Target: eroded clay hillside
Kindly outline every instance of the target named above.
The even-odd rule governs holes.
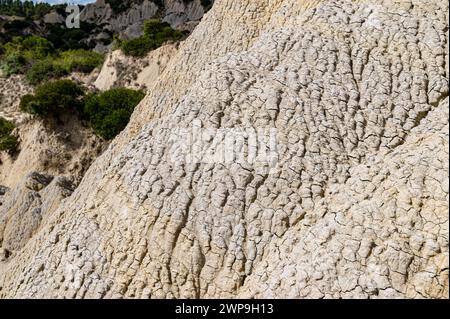
[[[448,298],[448,109],[448,1],[376,1],[218,0],[187,40],[182,43],[135,112],[128,127],[93,164],[74,193],[59,204],[52,201],[66,190],[64,180],[48,180],[43,176],[33,176],[15,189],[1,190],[0,199],[8,209],[0,221],[0,297],[139,298],[219,297],[350,298]],[[252,128],[274,132],[274,156],[271,161],[207,160],[183,157],[186,145],[197,155],[222,143],[219,132],[241,132]],[[206,131],[206,135],[182,139],[178,133],[182,129]],[[16,204],[22,197],[39,199],[26,209]],[[247,155],[251,148],[244,138],[238,150]]]
[[[21,111],[19,105],[22,97],[33,92],[35,88],[28,83],[23,75],[15,75],[8,78],[0,78],[0,117],[13,122],[15,126],[13,133],[19,142],[16,150],[11,154],[5,151],[0,152],[0,185],[9,188],[13,188],[21,183],[24,178],[31,173],[38,172],[56,176],[61,175],[75,183],[79,183],[85,171],[89,168],[90,164],[106,147],[106,142],[97,136],[87,127],[80,122],[76,114],[66,114],[58,120],[50,117],[44,119]],[[2,201],[0,197],[0,220],[6,209],[1,205]],[[80,82],[81,74],[74,73],[70,76]],[[91,75],[96,75],[94,71]],[[85,83],[86,87],[90,83]]]

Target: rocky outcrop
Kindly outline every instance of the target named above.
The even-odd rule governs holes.
[[[30,173],[22,182],[19,186],[12,190],[2,200],[2,204],[0,207],[0,244],[4,253],[4,259],[8,258],[16,251],[22,248],[26,243],[46,220],[51,213],[58,207],[62,200],[70,195],[73,191],[75,187],[70,181],[62,177],[53,178],[52,176],[35,173]]]
[[[151,18],[155,17],[158,11],[158,6],[154,3],[148,0],[144,0],[140,5],[136,4],[132,5],[130,9],[123,13],[119,14],[116,18],[109,21],[112,30],[116,33],[122,34],[129,38],[133,38],[142,35],[143,25],[144,21]]]
[[[64,22],[65,22],[65,20],[63,16],[56,11],[52,11],[50,12],[44,16],[43,22],[47,24],[60,24]]]
[[[126,38],[134,38],[142,35],[144,21],[153,18],[159,18],[164,21],[169,23],[173,28],[192,30],[204,15],[206,8],[202,5],[200,0],[189,1],[179,0],[165,0],[159,6],[153,1],[148,0],[138,1],[128,1],[129,6],[126,10],[119,12],[114,12],[110,5],[103,0],[97,0],[95,3],[86,5],[80,14],[81,21],[102,25],[112,32]]]
[[[113,14],[111,7],[105,3],[105,0],[97,0],[96,2],[91,4],[87,4],[80,13],[80,20],[85,21],[91,23],[104,24],[109,22]]]
[[[200,21],[204,14],[206,8],[202,4],[201,0],[186,1],[170,0],[164,1],[165,15],[162,20],[168,23],[175,28],[192,30],[195,25]]]
[[[314,298],[448,298],[448,140],[448,3],[443,1],[372,1],[220,0],[177,51],[134,114],[128,127],[93,164],[76,190],[33,234],[25,244],[0,264],[0,297],[132,298],[265,297]],[[261,133],[261,140],[253,140],[255,131]],[[227,145],[227,134],[234,139]]]

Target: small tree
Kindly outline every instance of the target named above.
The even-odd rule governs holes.
[[[112,139],[124,129],[128,123],[131,116],[135,108],[145,95],[142,91],[137,91],[125,88],[117,88],[98,94],[91,94],[86,96],[84,100],[83,116],[87,119],[94,130],[98,135],[106,139]]]
[[[125,55],[137,57],[141,57],[145,56],[148,52],[157,48],[157,47],[154,40],[144,36],[143,37],[139,37],[134,39],[124,41],[121,43],[121,47]]]
[[[170,26],[168,23],[162,22],[158,19],[148,19],[150,20],[146,20],[144,24],[144,35],[147,36],[151,36],[157,33],[162,31],[164,27]]]
[[[76,109],[80,107],[80,98],[85,93],[82,87],[70,80],[57,80],[59,81],[48,82],[37,88],[34,95],[26,95],[21,99],[20,107],[23,111],[42,116],[51,115],[58,116],[69,109]]]
[[[18,142],[16,137],[11,135],[11,134],[15,127],[13,123],[1,117],[0,118],[0,151],[6,151],[10,153],[14,152],[17,148]]]

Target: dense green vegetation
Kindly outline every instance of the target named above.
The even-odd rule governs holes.
[[[80,28],[70,29],[66,28],[64,25],[56,24],[47,26],[46,39],[53,43],[55,49],[63,50],[80,49],[93,49],[96,43],[92,42],[88,42],[87,39],[98,30],[95,29],[102,27],[91,23],[85,22],[80,23]],[[104,44],[110,44],[111,40],[107,41],[104,41]]]
[[[87,121],[96,134],[108,140],[113,138],[125,128],[134,109],[144,96],[144,92],[123,88],[117,88],[101,93],[93,93],[85,95],[82,87],[72,81],[66,80],[58,80],[45,83],[37,88],[34,95],[26,95],[21,99],[20,107],[22,111],[38,115],[45,118],[50,117],[58,118],[66,112],[78,112],[81,118]]]
[[[13,74],[25,74],[29,82],[34,85],[53,79],[59,78],[72,72],[80,72],[89,73],[96,67],[102,64],[103,60],[103,56],[93,51],[81,49],[63,51],[55,49],[53,43],[46,39],[41,37],[36,36],[20,37],[13,38],[10,42],[0,46],[0,71],[5,76],[9,76]]]
[[[157,49],[165,43],[169,41],[179,41],[186,37],[188,32],[173,29],[169,24],[156,19],[150,19],[145,22],[144,27],[144,35],[135,39],[127,40],[122,40],[119,42],[119,46],[126,55],[129,55],[139,57],[145,56],[149,51]]]
[[[59,80],[45,83],[37,88],[34,95],[26,95],[21,99],[20,107],[22,111],[43,116],[53,115],[58,116],[69,110],[80,108],[80,98],[83,96],[84,92],[83,88],[77,84],[69,80]]]
[[[67,73],[60,65],[56,64],[54,60],[50,57],[36,62],[25,72],[26,78],[31,84],[36,85],[45,81],[48,81],[52,79],[56,79],[67,75]]]
[[[89,73],[98,66],[102,64],[103,60],[103,56],[95,52],[82,49],[75,50],[70,50],[61,52],[58,58],[55,62],[56,65],[58,65],[68,73],[75,72]]]
[[[89,122],[91,126],[98,135],[106,139],[112,139],[124,129],[129,121],[130,117],[138,103],[142,100],[145,95],[142,91],[137,91],[125,88],[116,88],[99,94],[90,94],[85,97],[83,105],[82,114]]]
[[[11,41],[3,45],[2,47],[6,55],[13,53],[21,54],[25,58],[28,60],[36,60],[44,58],[49,55],[54,53],[54,48],[51,42],[42,37],[32,36],[27,37],[16,37]]]
[[[13,74],[16,74],[23,73],[25,66],[26,62],[25,58],[21,55],[17,53],[11,53],[9,54],[4,56],[3,61],[0,62],[0,71],[3,75],[8,77],[9,76]]]
[[[214,0],[201,0],[201,2],[202,6],[206,8],[206,9],[210,9],[212,7],[213,1]]]
[[[11,134],[15,127],[13,123],[1,117],[0,118],[0,151],[6,151],[10,153],[12,153],[17,149],[18,143],[17,138],[11,135]]]

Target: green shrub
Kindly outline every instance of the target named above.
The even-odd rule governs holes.
[[[4,55],[8,55],[14,53],[18,53],[22,51],[22,45],[23,37],[21,36],[16,36],[6,43],[2,45],[2,50],[4,53]]]
[[[16,137],[11,135],[5,135],[7,136],[0,137],[0,151],[6,151],[9,153],[14,153],[17,149],[18,144],[19,144]]]
[[[0,118],[0,151],[4,151],[13,152],[17,149],[18,143],[17,138],[11,135],[11,134],[15,127],[14,124],[5,119],[1,117]]]
[[[36,85],[53,79],[59,78],[67,74],[66,70],[63,69],[60,65],[56,64],[53,60],[48,58],[44,60],[39,61],[32,65],[30,69],[26,73],[26,78],[32,85]]]
[[[117,88],[101,93],[92,93],[82,98],[84,94],[83,88],[71,81],[67,80],[60,80],[46,83],[38,87],[34,95],[29,94],[22,97],[20,104],[21,111],[42,116],[53,116],[57,117],[61,115],[65,112],[73,112],[77,111],[80,116],[88,122],[96,134],[106,139],[112,139],[124,129],[128,123],[131,115],[138,103],[142,100],[145,95],[143,92],[125,88]]]
[[[106,139],[112,139],[124,129],[128,123],[131,115],[135,108],[145,95],[142,91],[137,91],[124,88],[117,88],[98,94],[91,94],[86,96],[84,100],[84,106],[82,112],[83,116],[88,120],[91,126],[98,135]]]
[[[52,69],[48,61],[50,61],[50,56],[54,54],[53,45],[47,40],[43,38],[35,36],[29,36],[27,37],[16,37],[2,46],[3,55],[0,64],[0,68],[5,76],[9,76],[13,74],[26,73],[31,70],[30,77],[32,82],[36,83],[51,78],[53,74],[57,73],[55,69]]]
[[[15,30],[25,29],[30,27],[34,25],[33,24],[31,21],[27,20],[13,20],[9,21],[4,24],[4,28],[6,31]],[[20,33],[17,34],[20,35]]]
[[[123,44],[124,41],[121,38],[116,35],[113,36],[112,45],[112,50],[117,50],[122,48]]]
[[[121,47],[123,51],[126,55],[137,57],[141,57],[145,56],[148,52],[157,48],[157,47],[155,43],[152,39],[151,39],[144,36],[129,40],[124,40],[121,45]]]
[[[9,76],[12,74],[25,74],[29,82],[34,85],[53,79],[59,78],[71,72],[78,72],[89,73],[103,62],[103,56],[95,52],[82,49],[70,50],[59,53],[55,50],[51,42],[43,38],[35,36],[30,36],[26,37],[16,37],[11,41],[1,46],[0,70],[4,76]]]
[[[0,117],[0,136],[8,135],[9,134],[13,131],[15,127],[13,123],[9,121],[2,117]]]
[[[25,51],[25,57],[31,59],[36,60],[45,58],[50,55],[54,53],[54,48],[52,43],[46,39],[41,37],[35,36],[30,36],[24,38],[22,42],[22,50]]]
[[[54,49],[52,43],[46,39],[41,37],[35,36],[30,36],[24,37],[20,36],[18,37],[14,37],[11,41],[7,43],[3,46],[6,54],[19,53],[24,56],[28,60],[37,60],[42,59],[54,53]]]
[[[144,24],[144,36],[151,36],[159,32],[161,32],[164,27],[169,26],[170,28],[170,25],[168,23],[164,22],[162,22],[158,19],[148,19],[150,20],[146,20]]]
[[[62,52],[60,58],[54,64],[60,65],[62,69],[69,73],[72,72],[79,72],[88,73],[103,63],[103,56],[100,54],[95,52],[82,49],[75,50],[71,50]]]
[[[172,29],[170,25],[157,19],[150,19],[145,22],[144,27],[144,35],[140,37],[130,40],[122,40],[119,42],[124,54],[139,57],[145,56],[150,51],[158,48],[168,41],[177,41],[183,39],[187,35],[187,31],[183,31]]]
[[[34,95],[30,94],[27,94],[23,96],[22,95],[19,106],[22,111],[28,113],[33,113],[34,105],[33,106],[34,100]]]
[[[207,9],[211,8],[213,3],[213,1],[211,0],[201,0],[201,2],[202,6],[206,8]]]
[[[80,26],[82,28],[71,29],[65,28],[58,24],[53,25],[49,27],[49,32],[46,37],[50,41],[52,42],[55,48],[61,50],[84,49],[89,49],[90,47],[85,40],[90,37],[90,32],[95,26],[84,21]]]
[[[50,115],[57,116],[61,115],[64,111],[72,110],[80,108],[80,97],[82,97],[84,93],[83,88],[77,84],[69,80],[58,80],[56,81],[48,82],[38,87],[34,95],[25,95],[22,99],[20,105],[22,111],[43,116]]]
[[[13,52],[8,54],[4,57],[0,63],[0,70],[3,76],[9,77],[10,75],[22,73],[25,68],[26,64],[26,59],[20,53],[16,52]]]

